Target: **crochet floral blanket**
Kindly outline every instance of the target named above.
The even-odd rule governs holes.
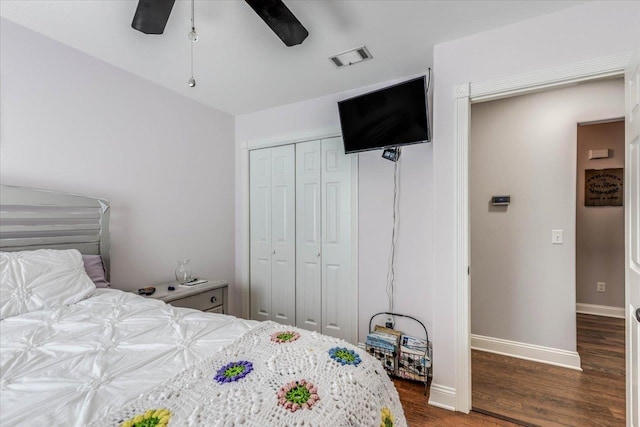
[[[356,426],[377,427],[406,426],[406,422],[396,390],[378,360],[346,342],[316,333],[285,326],[272,322],[264,322],[242,336],[231,345],[145,394],[94,426],[148,427],[181,426],[248,426],[265,427],[304,426]]]

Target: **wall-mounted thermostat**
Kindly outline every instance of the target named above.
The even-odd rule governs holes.
[[[492,205],[497,206],[506,206],[510,204],[510,196],[492,196]]]

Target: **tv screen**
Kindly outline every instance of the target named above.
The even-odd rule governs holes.
[[[424,76],[369,93],[338,102],[338,106],[343,140],[346,153],[350,153],[385,148],[430,141],[430,130],[428,124],[428,116],[427,99],[425,86],[426,79]]]

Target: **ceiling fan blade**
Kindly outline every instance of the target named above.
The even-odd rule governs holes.
[[[163,32],[173,7],[175,0],[139,0],[131,27],[146,34],[162,34]]]
[[[260,17],[276,34],[287,46],[292,46],[300,44],[305,40],[308,35],[308,31],[304,27],[299,21],[281,0],[245,0]]]

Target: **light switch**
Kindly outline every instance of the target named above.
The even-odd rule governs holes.
[[[563,244],[563,230],[552,230],[552,244]]]

